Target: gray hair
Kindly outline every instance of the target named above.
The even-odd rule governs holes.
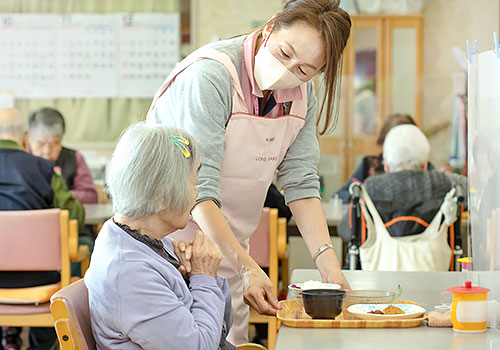
[[[124,132],[113,153],[111,161],[107,170],[107,181],[112,199],[114,212],[135,219],[152,215],[164,210],[174,213],[185,213],[193,203],[192,195],[189,185],[189,180],[200,153],[198,143],[190,134],[183,130],[161,125],[150,125],[140,122],[130,127]],[[186,147],[190,154],[187,158],[172,137],[183,137],[190,143]]]
[[[0,123],[0,138],[11,139],[15,140],[21,144],[25,135],[28,130],[28,124],[26,120],[17,110],[11,109],[4,109],[3,111],[6,115],[8,112],[11,116],[10,118],[6,118],[5,122]]]
[[[58,111],[52,108],[43,108],[32,113],[29,118],[29,127],[31,135],[35,136],[38,135],[42,135],[59,136],[62,138],[65,132],[65,122],[62,114]]]
[[[384,160],[391,171],[406,170],[417,170],[422,168],[429,159],[430,151],[430,145],[426,137],[423,133],[417,126],[409,124],[404,124],[392,128],[387,135],[383,145],[383,152]]]

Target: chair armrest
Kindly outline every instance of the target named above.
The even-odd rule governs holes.
[[[55,298],[51,298],[51,302],[50,309],[55,322],[54,327],[56,331],[60,345],[61,350],[69,350],[81,348],[81,344],[77,344],[78,340],[78,336],[75,330],[72,326],[70,319],[69,312],[69,306],[65,299],[58,296],[53,297]]]
[[[78,253],[77,260],[75,261],[80,262],[84,260],[84,259],[90,255],[90,251],[88,246],[86,245],[82,245],[78,247]]]
[[[55,321],[54,327],[56,331],[61,348],[61,350],[65,350],[76,349],[78,348],[75,343],[75,338],[71,335],[75,333],[72,330],[71,324],[69,319],[59,319]]]
[[[69,223],[69,230],[68,239],[70,261],[77,261],[79,253],[78,236],[78,225],[77,220],[70,220]]]
[[[278,257],[279,259],[283,259],[286,258],[287,254],[287,222],[286,218],[278,218],[278,235],[277,239]]]

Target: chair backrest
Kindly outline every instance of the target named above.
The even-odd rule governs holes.
[[[88,299],[88,291],[83,279],[81,279],[62,289],[53,295],[51,299],[51,311],[55,321],[55,327],[62,350],[71,349],[92,350],[96,349],[95,341],[92,332]]]
[[[48,209],[44,210],[10,211],[0,211],[0,270],[7,271],[48,271],[61,270],[62,266],[61,247],[61,227],[66,230],[68,229],[68,215],[66,211],[66,224],[61,226],[62,214],[60,209]]]
[[[261,219],[257,228],[254,232],[250,238],[249,245],[250,255],[257,263],[261,267],[269,267],[270,259],[270,208],[263,208]]]
[[[277,293],[279,272],[278,271],[278,210],[274,208],[263,208],[261,220],[256,230],[252,235],[249,242],[249,255],[257,262],[260,267],[268,268],[268,275],[274,287],[276,293]]]

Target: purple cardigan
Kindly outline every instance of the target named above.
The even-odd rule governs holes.
[[[146,245],[131,237],[110,219],[104,225],[96,241],[90,267],[85,276],[85,282],[88,287],[91,322],[98,349],[207,349],[218,349],[223,323],[229,328],[232,323],[232,313],[231,300],[227,281],[219,276],[215,279],[207,275],[196,275],[191,277],[189,288],[176,268]],[[171,238],[166,237],[162,240],[168,252],[174,256]]]

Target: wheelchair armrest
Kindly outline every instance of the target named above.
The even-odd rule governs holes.
[[[358,203],[362,193],[360,184],[356,182],[352,182],[350,186],[349,187],[349,192],[351,196],[351,203],[354,205]]]
[[[465,199],[464,190],[463,186],[459,185],[461,184],[456,184],[454,185],[455,191],[455,197],[457,201],[461,203],[464,202]]]

